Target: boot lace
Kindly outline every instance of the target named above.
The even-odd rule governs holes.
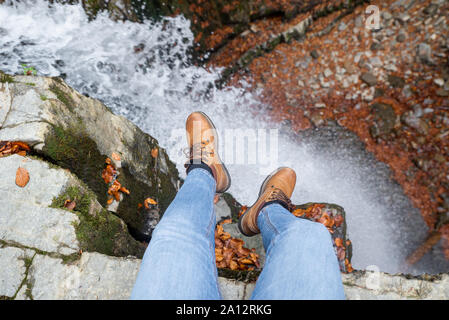
[[[287,210],[292,211],[293,209],[293,205],[290,199],[291,198],[288,198],[282,190],[273,186],[272,185],[272,190],[268,198],[267,197],[267,202],[275,201],[279,201],[285,204],[287,208],[286,207]]]

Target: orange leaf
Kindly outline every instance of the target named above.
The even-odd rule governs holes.
[[[238,263],[233,260],[231,260],[229,264],[230,269],[233,270],[238,270],[239,268],[239,267]]]
[[[28,171],[25,168],[19,167],[16,172],[16,179],[15,181],[16,185],[23,188],[24,187],[28,184],[30,178],[29,175]]]
[[[247,206],[242,206],[239,212],[238,216],[240,217],[246,212],[247,208]]]
[[[148,209],[150,208],[149,205],[157,205],[157,203],[154,199],[150,198],[146,198],[148,199],[145,199],[144,204],[145,208]]]
[[[130,191],[124,187],[121,187],[119,190],[124,193],[128,194],[129,196],[130,192]]]
[[[72,201],[68,199],[68,200],[65,201],[64,206],[67,210],[72,211],[76,206],[76,202],[74,201]]]
[[[116,161],[120,161],[121,159],[120,155],[118,153],[114,152],[113,152],[111,156],[113,160],[114,159]]]
[[[336,238],[335,241],[335,245],[338,247],[343,247],[343,240],[340,238]]]
[[[153,158],[157,158],[158,156],[158,148],[156,147],[151,150],[151,155]]]
[[[13,145],[15,145],[19,147],[21,149],[26,151],[30,151],[30,146],[29,148],[28,144],[25,143],[20,141],[15,141],[17,142],[13,142]]]

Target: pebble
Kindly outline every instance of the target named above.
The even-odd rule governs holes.
[[[320,56],[319,52],[316,50],[312,50],[314,51],[310,51],[312,52],[310,53],[313,59],[318,59]]]
[[[438,79],[434,79],[434,83],[440,87],[443,87],[445,83],[445,81],[443,79],[439,78]]]
[[[324,71],[324,75],[327,79],[328,78],[333,75],[333,73],[331,69],[330,68],[326,68]]]
[[[428,63],[431,62],[431,57],[432,51],[431,47],[427,44],[425,43],[420,43],[417,47],[417,54],[420,61],[424,63]]]
[[[406,41],[406,35],[404,33],[400,33],[396,38],[396,41],[400,43],[402,43]]]
[[[376,85],[378,81],[377,79],[372,73],[366,72],[367,73],[363,73],[361,77],[361,80],[370,86],[374,86]]]

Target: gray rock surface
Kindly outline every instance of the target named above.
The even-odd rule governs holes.
[[[31,292],[34,299],[87,299],[91,300],[104,299],[129,299],[131,292],[140,264],[140,260],[132,258],[120,258],[110,257],[96,253],[84,253],[81,258],[77,263],[69,265],[65,265],[61,259],[54,258],[40,255],[36,256],[30,269],[29,276],[33,284]]]
[[[24,251],[18,248],[10,247],[6,247],[4,248],[0,248],[0,296],[13,297],[17,291],[19,289],[26,270],[24,261],[25,253]]]
[[[14,155],[9,157],[0,158],[0,192],[2,196],[0,200],[0,240],[10,243],[15,243],[47,252],[58,253],[68,255],[76,252],[80,249],[76,238],[74,224],[78,222],[77,216],[65,210],[49,208],[53,198],[58,196],[68,184],[71,178],[69,173],[64,170],[51,169],[48,164],[42,161]],[[30,182],[23,188],[18,187],[15,183],[16,171],[18,167],[26,168],[30,175]]]
[[[101,172],[105,159],[114,153],[120,156],[120,160],[114,163],[118,169],[120,182],[131,192],[123,201],[115,201],[109,206],[109,210],[113,211],[144,237],[150,237],[152,229],[148,225],[156,225],[153,222],[155,215],[148,212],[137,212],[138,203],[142,203],[148,196],[158,200],[157,210],[164,211],[174,197],[180,183],[178,173],[174,164],[170,162],[164,149],[160,148],[157,141],[145,133],[124,117],[115,115],[99,101],[82,95],[71,88],[58,78],[30,76],[13,76],[13,82],[0,83],[0,141],[22,141],[28,143],[37,152],[78,176],[96,195],[101,205],[106,206],[108,187],[101,178]],[[153,158],[151,151],[158,148],[158,157]]]

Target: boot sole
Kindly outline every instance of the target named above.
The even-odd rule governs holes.
[[[263,192],[269,180],[281,170],[287,168],[285,167],[281,167],[279,168],[267,176],[263,182],[261,187],[259,191],[258,197],[251,207],[249,207],[245,213],[240,217],[238,223],[238,227],[241,233],[246,236],[250,237],[256,235],[249,235],[244,232],[242,226],[241,226],[243,219],[244,218],[246,214],[248,214],[251,208],[256,204]]]
[[[231,177],[224,163],[221,159],[217,150],[217,156],[227,176],[229,182],[227,186],[223,191],[217,192],[217,194],[222,194],[224,193],[230,188],[231,184]],[[219,142],[218,139],[219,139],[218,135],[218,131],[212,120],[203,112],[201,111],[196,111],[199,113],[203,115],[212,127],[213,127],[217,134],[217,143],[216,141],[217,148],[218,149]]]

